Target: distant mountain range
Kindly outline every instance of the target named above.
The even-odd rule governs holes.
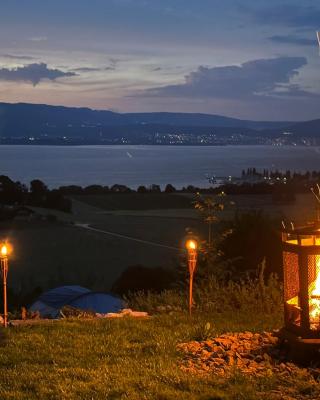
[[[313,137],[320,138],[320,119],[297,123],[286,121],[273,122],[244,120],[215,115],[192,113],[170,113],[166,112],[138,113],[117,113],[110,111],[93,110],[88,108],[77,108],[36,104],[16,103],[18,104],[0,103],[0,139],[12,139],[32,137],[40,138],[60,138],[65,137],[92,141],[121,138],[133,139],[135,143],[149,135],[177,134],[192,135],[208,135],[213,134],[219,137],[241,134],[250,137],[268,137],[273,138],[284,133],[290,133],[295,137]]]

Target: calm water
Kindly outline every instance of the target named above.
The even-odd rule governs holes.
[[[178,188],[190,184],[204,187],[207,183],[205,174],[214,174],[218,176],[240,176],[242,170],[250,167],[274,169],[289,169],[298,171],[311,170],[320,170],[320,147],[288,147],[254,146],[181,147],[167,146],[80,146],[76,147],[44,146],[9,146],[1,145],[0,150],[0,174],[7,175],[13,179],[27,183],[36,178],[43,180],[50,188],[62,185],[75,184],[83,186],[93,184],[111,185],[116,183],[123,184],[135,188],[139,185],[149,185],[153,183],[163,185],[171,183]]]

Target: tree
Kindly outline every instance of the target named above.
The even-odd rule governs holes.
[[[155,193],[161,193],[161,189],[159,185],[153,184],[149,187],[150,192]]]
[[[104,189],[103,186],[95,184],[91,185],[90,185],[84,188],[84,190],[83,190],[85,194],[102,194],[104,193]]]
[[[232,202],[228,201],[224,191],[216,195],[203,196],[198,193],[194,205],[195,209],[199,212],[203,221],[208,227],[208,233],[207,240],[200,241],[200,250],[197,271],[197,278],[207,278],[213,274],[216,276],[224,275],[224,272],[222,262],[218,257],[218,247],[219,243],[228,232],[222,224],[217,224],[220,220],[220,214],[228,204],[233,204]],[[215,239],[213,242],[213,224],[216,224],[215,234]]]
[[[0,202],[3,204],[14,204],[16,203],[21,204],[23,201],[26,193],[26,189],[24,185],[23,185],[19,182],[13,182],[9,177],[2,175],[0,177]]]
[[[281,241],[279,237],[278,228],[280,225],[279,221],[273,220],[266,216],[260,211],[256,211],[240,214],[236,214],[234,220],[229,223],[229,234],[225,236],[218,246],[220,260],[227,261],[233,265],[235,273],[235,277],[239,277],[242,273],[256,272],[259,265],[266,259],[266,271],[268,275],[272,272],[279,273],[281,268]]]
[[[173,286],[176,282],[177,276],[174,270],[161,267],[152,267],[152,268],[140,265],[135,265],[127,268],[114,283],[112,288],[112,292],[122,295],[129,294],[130,292],[147,291],[160,292]]]
[[[210,249],[212,242],[212,224],[218,221],[218,214],[225,209],[226,203],[226,196],[224,192],[222,192],[217,195],[213,196],[203,196],[197,193],[197,197],[194,203],[195,208],[200,214],[203,220],[208,226],[208,237],[207,244]]]
[[[36,179],[30,182],[30,190],[31,204],[35,206],[39,206],[41,207],[45,203],[48,191],[48,190],[47,186],[40,180]]]
[[[41,180],[37,179],[30,181],[30,190],[32,195],[43,195],[47,193],[48,192],[48,188],[47,187]]]
[[[172,193],[176,192],[176,188],[172,185],[171,184],[167,184],[165,188],[165,193]]]
[[[132,190],[128,187],[124,185],[118,184],[114,184],[110,189],[111,192],[116,193],[130,193]]]
[[[137,193],[147,193],[148,191],[146,187],[144,186],[139,186],[137,189]]]
[[[42,205],[47,208],[56,209],[65,212],[71,212],[72,207],[72,203],[70,199],[64,197],[60,191],[58,190],[53,190],[47,193],[46,202]]]

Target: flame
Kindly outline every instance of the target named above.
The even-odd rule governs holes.
[[[308,289],[309,297],[309,313],[310,329],[315,330],[320,330],[320,256],[316,256],[316,276],[314,281],[310,284]],[[300,309],[299,300],[298,296],[296,296],[288,300],[287,299],[288,308],[290,315],[289,317],[292,323],[300,325],[300,312],[296,313]]]
[[[188,240],[186,244],[187,249],[190,250],[196,250],[197,246],[197,243],[193,240]]]
[[[310,297],[309,301],[310,309],[309,313],[310,317],[310,325],[311,329],[319,329],[320,327],[320,272],[319,274],[320,268],[320,257],[318,256],[317,255],[316,268],[316,279],[310,284],[309,289]]]
[[[1,250],[1,256],[6,257],[8,253],[8,250],[6,245],[4,245],[6,244],[2,245]]]

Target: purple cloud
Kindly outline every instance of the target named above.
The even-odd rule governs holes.
[[[43,80],[49,80],[53,81],[59,78],[64,77],[69,77],[77,75],[73,72],[64,72],[58,69],[52,69],[48,68],[47,64],[43,63],[35,63],[11,69],[5,68],[0,68],[0,80],[19,82],[30,82],[35,86],[39,84]]]
[[[305,57],[279,57],[270,59],[262,59],[246,62],[239,66],[234,65],[230,66],[216,67],[212,68],[201,66],[195,71],[185,76],[185,81],[181,84],[152,88],[144,91],[143,95],[154,97],[186,97],[205,98],[248,99],[263,95],[276,94],[277,88],[289,84],[292,78],[299,74],[298,70],[308,63]],[[294,90],[290,90],[290,95],[294,94]]]

